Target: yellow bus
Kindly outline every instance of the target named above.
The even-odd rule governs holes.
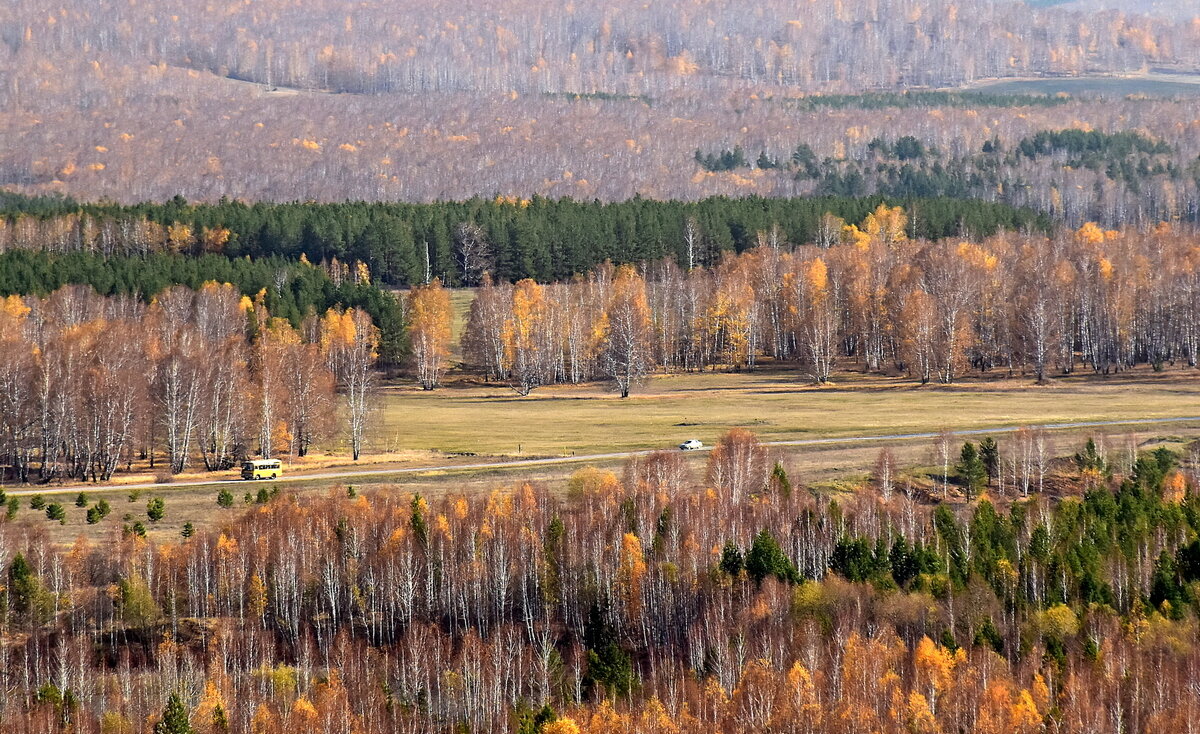
[[[281,461],[268,459],[261,459],[257,460],[248,460],[243,463],[241,471],[241,477],[246,480],[273,479],[278,478],[282,473],[282,468]]]

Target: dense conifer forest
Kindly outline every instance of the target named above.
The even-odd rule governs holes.
[[[229,256],[308,258],[314,262],[365,262],[376,279],[395,286],[423,283],[436,275],[449,285],[477,285],[484,271],[503,281],[531,278],[544,282],[567,279],[605,262],[634,263],[670,258],[685,264],[690,241],[694,265],[716,264],[724,253],[745,251],[760,244],[760,233],[773,231],[775,239],[798,244],[819,240],[822,216],[831,214],[849,222],[860,222],[885,200],[881,197],[826,197],[783,199],[718,197],[692,203],[635,199],[618,204],[542,198],[524,199],[498,198],[428,204],[347,202],[341,204],[189,203],[179,198],[157,205],[80,204],[69,199],[9,196],[0,202],[0,252],[16,249],[114,254],[173,252],[186,254],[219,253]],[[956,236],[988,236],[1000,230],[1049,232],[1051,219],[1035,212],[979,201],[944,199],[896,199],[909,213],[908,236],[937,239]]]
[[[254,299],[260,292],[270,313],[298,328],[307,316],[324,313],[331,308],[363,308],[388,336],[383,347],[386,359],[393,363],[404,354],[403,333],[405,326],[402,306],[391,293],[372,285],[365,271],[352,274],[348,268],[319,268],[279,256],[240,258],[211,254],[193,256],[163,253],[140,255],[103,255],[92,251],[48,252],[13,250],[0,253],[0,296],[21,295],[46,296],[66,285],[83,285],[104,296],[133,296],[147,303],[172,286],[183,286],[196,291],[208,282],[231,284],[237,293]]]

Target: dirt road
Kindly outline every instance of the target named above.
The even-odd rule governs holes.
[[[400,476],[438,472],[472,472],[571,464],[609,462],[652,453],[661,449],[592,454],[413,467],[369,469],[356,469],[306,474],[291,474],[273,481],[284,483],[347,480],[364,477]],[[193,487],[246,484],[241,478],[227,477],[215,480],[105,485],[78,485],[7,490],[8,495],[63,494],[84,491],[90,493],[110,491],[165,490]],[[936,438],[937,433],[925,432],[802,439],[764,442],[767,446],[796,447],[907,441]],[[1162,425],[1200,422],[1200,416],[1106,421],[1054,423],[1030,426],[1052,431],[1110,427]],[[954,431],[954,436],[996,435],[1016,432],[1017,426]],[[701,452],[710,451],[712,446],[695,450]]]

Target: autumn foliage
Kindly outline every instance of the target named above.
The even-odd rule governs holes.
[[[103,297],[83,286],[67,286],[44,298],[10,296],[0,302],[0,381],[4,411],[0,416],[0,452],[10,477],[20,482],[62,479],[104,481],[136,461],[163,461],[171,473],[200,468],[210,471],[227,470],[248,456],[305,455],[313,445],[337,436],[337,388],[345,396],[352,448],[359,450],[374,380],[378,331],[363,310],[329,310],[323,318],[310,317],[298,328],[268,312],[263,291],[254,299],[240,295],[232,285],[209,282],[197,290],[173,286],[148,303],[122,297]]]
[[[1139,456],[1132,474],[1118,474],[1081,500],[1028,500],[931,509],[898,492],[889,502],[871,494],[834,500],[767,476],[753,435],[727,435],[700,484],[676,453],[636,457],[621,476],[601,469],[580,470],[563,494],[525,483],[478,494],[427,499],[392,488],[351,496],[340,488],[323,497],[281,497],[178,543],[118,534],[98,545],[81,538],[72,547],[53,548],[33,525],[3,523],[0,544],[7,570],[0,666],[21,686],[0,691],[7,732],[112,732],[187,717],[194,731],[419,732],[464,728],[478,732],[894,732],[1185,731],[1198,702],[1193,681],[1200,662],[1196,623],[1200,573],[1194,489],[1180,501],[1159,494],[1169,483],[1170,452]]]
[[[417,379],[423,389],[431,390],[437,387],[448,365],[451,324],[453,315],[448,291],[442,287],[441,281],[435,278],[431,283],[414,288],[408,295],[408,309],[409,337],[417,372]]]
[[[761,359],[799,363],[813,382],[827,382],[839,364],[886,374],[906,374],[919,381],[950,383],[970,374],[1026,375],[1038,381],[1084,371],[1115,375],[1145,364],[1158,371],[1173,365],[1194,367],[1200,357],[1200,238],[1163,224],[1148,232],[1104,230],[1094,224],[1054,237],[1004,233],[981,239],[921,240],[907,236],[908,216],[901,208],[881,205],[860,224],[842,224],[829,246],[772,244],[769,231],[761,232],[761,246],[723,257],[712,267],[683,271],[671,259],[643,264],[639,271],[605,265],[568,282],[540,286],[526,279],[515,286],[488,283],[479,291],[463,335],[465,361],[492,377],[516,380],[524,394],[541,384],[609,377],[624,395],[648,370],[693,371],[709,368],[754,369]]]
[[[975,195],[999,195],[1075,217],[1188,215],[1197,199],[1195,182],[1181,171],[1196,159],[1193,101],[1125,99],[1140,86],[1117,84],[1106,100],[1065,100],[1051,107],[1034,97],[998,106],[966,96],[913,104],[900,89],[955,87],[989,79],[1135,73],[1143,70],[1194,71],[1200,40],[1186,2],[1138,2],[1156,13],[1081,12],[1082,1],[1051,8],[984,0],[901,0],[889,4],[820,0],[802,13],[787,0],[764,0],[751,13],[737,0],[648,3],[620,0],[587,5],[565,1],[463,4],[440,0],[415,4],[264,0],[249,5],[171,0],[132,4],[118,0],[13,0],[0,7],[0,60],[8,73],[0,97],[7,146],[0,153],[0,183],[27,191],[132,201],[175,196],[215,201],[222,196],[258,201],[431,200],[494,195],[628,199],[638,194],[663,198],[810,193],[818,183],[759,169],[713,173],[691,164],[694,150],[744,146],[752,160],[761,149],[786,158],[799,143],[812,146],[816,158],[871,160],[868,141],[918,135],[948,163],[1000,136],[1008,148],[1042,129],[1147,130],[1185,145],[1172,172],[1136,189],[1080,165],[1031,175],[1019,167],[1000,192],[987,180]],[[844,100],[840,94],[895,89],[893,99]],[[986,179],[993,172],[985,167],[960,179]]]

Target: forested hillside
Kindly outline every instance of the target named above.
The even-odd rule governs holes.
[[[809,91],[907,86],[946,86],[983,77],[1137,70],[1149,65],[1175,65],[1194,70],[1199,62],[1194,26],[1134,15],[1087,15],[1055,9],[1035,10],[1025,3],[988,0],[900,0],[889,3],[848,3],[820,0],[801,10],[783,0],[758,1],[749,13],[739,1],[646,4],[619,0],[596,4],[479,2],[468,7],[443,0],[406,6],[377,0],[352,5],[327,0],[299,3],[277,0],[249,5],[200,5],[182,0],[137,4],[113,1],[58,3],[48,0],[15,0],[0,17],[9,53],[65,58],[79,53],[165,64],[273,86],[357,93],[474,91],[480,93],[607,92],[652,95],[683,86],[717,91],[746,84],[788,86]]]
[[[1200,734],[1200,324],[1200,0],[3,0],[0,4],[0,734]]]
[[[695,151],[694,160],[706,172],[787,181],[817,195],[859,196],[870,193],[893,197],[946,197],[991,200],[1038,209],[1076,226],[1091,218],[1107,222],[1141,223],[1185,219],[1195,222],[1200,211],[1193,203],[1192,190],[1200,185],[1200,158],[1181,157],[1172,145],[1136,132],[1102,133],[1093,129],[1042,130],[1015,140],[1002,140],[999,135],[982,143],[977,150],[964,150],[962,144],[945,151],[909,134],[894,139],[873,137],[865,147],[838,157],[819,158],[811,146],[802,142],[791,150],[765,149],[755,152],[736,147],[715,152]]]
[[[1200,14],[1200,7],[1195,0],[1031,0],[1030,5],[1063,5],[1068,9],[1088,12],[1105,11],[1119,11],[1127,13],[1137,13],[1169,18],[1188,20]]]
[[[386,334],[381,349],[386,360],[395,361],[404,353],[402,334],[405,327],[402,310],[394,296],[371,284],[369,271],[361,266],[354,270],[335,261],[321,268],[279,256],[236,258],[208,253],[190,257],[176,253],[158,252],[141,255],[106,255],[93,251],[41,252],[20,250],[0,251],[0,296],[21,295],[46,296],[68,285],[84,285],[101,295],[134,297],[149,303],[174,285],[196,290],[211,282],[231,285],[234,293],[253,298],[260,297],[273,316],[284,319],[297,329],[308,316],[325,313],[329,308],[362,308]]]
[[[1200,199],[1190,167],[1200,153],[1194,129],[1200,113],[1196,99],[1142,99],[1134,79],[1104,100],[936,93],[904,96],[901,90],[958,86],[991,77],[1196,71],[1200,38],[1190,22],[1117,14],[1087,14],[986,0],[872,3],[819,0],[800,9],[788,2],[757,2],[749,13],[741,2],[482,3],[464,7],[450,3],[257,2],[250,5],[23,0],[0,7],[0,186],[36,193],[65,193],[130,202],[182,195],[190,199],[431,201],[493,195],[618,200],[636,197],[695,199],[711,196],[899,193],[892,176],[871,176],[878,157],[870,142],[913,136],[949,170],[997,139],[1007,152],[1038,132],[1068,129],[1142,133],[1173,148],[1160,162],[1167,171],[1138,176],[1136,188],[1099,171],[1043,160],[951,187],[936,181],[902,182],[904,194],[968,193],[1065,216],[1074,227],[1089,219],[1112,225],[1194,216]],[[768,170],[706,171],[692,155],[736,149],[785,160],[805,144],[817,160],[860,170],[863,182],[787,177]]]
[[[834,500],[800,486],[746,431],[733,431],[711,453],[702,485],[677,453],[640,457],[618,474],[588,468],[574,475],[565,498],[524,483],[483,495],[426,499],[392,490],[365,495],[341,488],[322,498],[278,497],[242,514],[213,504],[218,526],[172,543],[114,529],[113,547],[82,538],[69,548],[52,548],[34,526],[0,522],[0,552],[9,580],[0,607],[9,643],[0,647],[5,732],[190,732],[479,732],[541,733],[810,732],[1187,732],[1200,711],[1195,682],[1200,672],[1200,511],[1196,453],[1116,451],[1102,441],[1080,446],[1075,459],[1054,464],[1040,496],[1001,481],[1010,468],[1021,477],[1021,440],[965,445],[945,503],[931,508],[920,491],[876,472],[871,491]]]

